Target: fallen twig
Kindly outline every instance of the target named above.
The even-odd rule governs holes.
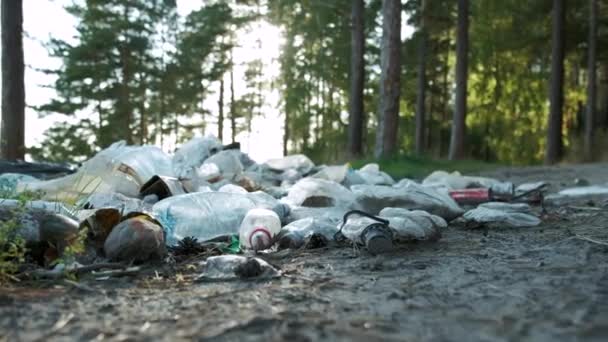
[[[577,239],[586,241],[597,244],[605,246],[608,246],[608,242],[600,241],[584,236],[580,235],[576,235],[576,237]]]

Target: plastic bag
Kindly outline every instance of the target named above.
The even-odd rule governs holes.
[[[172,166],[175,176],[179,178],[184,178],[191,177],[194,173],[193,171],[199,168],[208,157],[222,150],[223,147],[220,141],[215,137],[211,135],[194,138],[181,146],[175,153],[172,159]]]
[[[357,198],[358,203],[362,206],[365,211],[372,213],[378,213],[383,209],[389,207],[394,207],[415,210],[422,210],[441,217],[448,221],[452,220],[459,216],[464,212],[452,198],[447,194],[443,193],[431,188],[424,187],[413,182],[409,182],[398,187],[370,185],[356,185],[350,188]]]
[[[247,194],[248,192],[247,190],[240,186],[232,184],[225,184],[227,185],[223,185],[220,189],[219,187],[218,192],[234,193],[239,194]]]
[[[123,215],[132,212],[140,212],[150,210],[151,206],[139,199],[127,197],[118,193],[94,193],[87,198],[83,204],[83,208],[88,209],[117,208]]]
[[[311,178],[307,177],[299,181],[288,191],[288,196],[283,199],[287,203],[294,206],[315,207],[332,207],[351,208],[356,205],[353,193],[343,186],[335,182],[322,179]]]
[[[384,172],[380,171],[379,164],[372,163],[364,166],[356,172],[365,182],[365,184],[372,185],[392,185],[396,183],[391,176]]]
[[[26,190],[43,192],[43,199],[72,203],[94,192],[99,193],[112,193],[117,192],[130,197],[137,197],[142,186],[155,175],[168,176],[173,176],[170,158],[161,150],[153,146],[127,146],[123,140],[112,145],[84,163],[82,167],[74,174],[52,180],[36,182],[27,182],[27,186],[19,184],[18,191]]]
[[[318,218],[314,217],[309,217],[295,221],[282,228],[277,238],[279,249],[288,248],[295,249],[299,248],[305,244],[306,240],[310,239],[312,235],[317,234],[327,241],[332,241],[338,230],[335,222],[329,219]]]
[[[530,213],[531,211],[529,206],[521,203],[513,204],[497,202],[489,202],[481,205],[475,209],[468,211],[463,215],[463,219],[469,224],[489,224],[499,226],[522,227],[528,227],[540,225],[541,220]]]
[[[243,173],[243,166],[240,161],[239,157],[237,155],[238,151],[230,150],[219,152],[213,155],[204,161],[203,166],[211,164],[215,164],[219,170],[220,175],[222,179],[231,180],[235,179],[235,177]]]
[[[435,241],[441,238],[441,229],[447,228],[447,222],[442,218],[438,216],[427,213],[429,212],[418,210],[409,210],[401,208],[385,208],[380,212],[379,216],[388,220],[390,226],[394,233],[394,237],[396,241],[417,241],[426,240]]]
[[[288,215],[288,208],[266,193],[258,192],[243,194],[216,192],[202,192],[169,197],[155,204],[152,210],[154,216],[162,225],[166,234],[166,243],[171,246],[186,237],[195,237],[201,242],[225,235],[238,234],[241,223],[247,212],[255,208],[263,208],[275,211],[282,221]]]
[[[289,169],[295,169],[300,173],[304,175],[308,174],[312,169],[314,167],[314,163],[306,156],[302,154],[295,154],[297,155],[292,155],[281,158],[272,159],[268,160],[265,164],[272,170],[277,171],[285,171]]]
[[[545,198],[545,204],[550,205],[558,206],[560,205],[582,203],[608,200],[608,186],[595,185],[591,186],[577,187],[565,189],[555,194],[547,195]]]
[[[222,281],[240,279],[264,279],[280,277],[281,272],[276,269],[265,261],[261,259],[234,255],[224,255],[220,256],[214,256],[207,258],[207,260],[201,263],[203,270],[202,274],[195,280],[200,281]]]
[[[450,173],[441,170],[437,170],[429,175],[423,180],[422,185],[432,187],[446,188],[451,190],[473,188],[489,188],[495,184],[500,183],[499,181],[490,178],[480,177],[463,176],[460,172],[457,171]]]
[[[340,166],[325,166],[318,172],[310,177],[315,178],[323,179],[331,181],[338,183],[343,183],[350,168],[346,165],[342,165]]]

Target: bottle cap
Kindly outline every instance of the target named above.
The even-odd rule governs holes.
[[[368,251],[372,254],[379,254],[391,251],[393,248],[393,242],[392,235],[390,231],[386,226],[379,224],[373,224],[365,229],[362,234],[362,240],[364,241]]]
[[[251,246],[251,248],[255,251],[268,249],[272,245],[272,241],[270,232],[264,227],[258,227],[254,229],[249,238],[249,242]]]

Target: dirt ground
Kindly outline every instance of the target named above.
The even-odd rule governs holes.
[[[159,340],[170,341],[193,340],[242,341],[256,340],[281,341],[353,340],[359,341],[421,340],[444,341],[608,341],[608,243],[608,211],[602,202],[584,206],[548,208],[541,226],[532,228],[500,228],[471,230],[450,226],[439,242],[404,245],[389,255],[375,256],[350,248],[285,251],[263,256],[267,261],[281,268],[285,276],[273,281],[204,283],[191,282],[197,267],[161,265],[144,275],[103,280],[85,279],[76,284],[63,282],[31,284],[0,289],[0,341],[61,341],[84,340],[136,341]],[[608,183],[608,163],[551,168],[524,168],[499,170],[485,175],[516,182],[546,180],[552,182],[554,189],[573,185],[575,178],[583,178],[594,184]]]

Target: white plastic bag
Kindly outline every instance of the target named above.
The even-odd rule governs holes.
[[[271,170],[278,171],[285,171],[289,169],[295,169],[300,173],[304,175],[308,174],[312,169],[314,167],[314,163],[306,156],[302,154],[292,155],[286,156],[282,158],[270,159],[265,163]]]
[[[525,227],[537,226],[541,223],[540,219],[530,213],[530,207],[526,204],[513,204],[494,202],[490,202],[481,205],[475,209],[468,211],[463,215],[463,219],[470,224],[489,224],[494,226]]]
[[[288,196],[283,199],[288,204],[293,206],[316,207],[330,207],[351,208],[356,205],[353,193],[343,186],[335,182],[326,180],[307,177],[299,181],[288,191]]]
[[[448,221],[452,220],[461,215],[463,211],[453,199],[446,194],[431,188],[424,187],[413,182],[409,182],[399,187],[382,186],[372,185],[356,185],[351,187],[352,192],[355,194],[358,204],[366,211],[373,214],[379,213],[383,208],[392,207],[414,210],[423,210],[443,218]]]
[[[438,216],[427,213],[429,212],[418,210],[409,210],[401,208],[385,208],[380,212],[379,217],[389,220],[389,225],[394,233],[395,241],[415,241],[428,240],[433,241],[438,240],[441,236],[441,230],[447,228],[447,224],[445,220]]]
[[[463,176],[457,171],[450,173],[441,170],[437,170],[429,175],[423,180],[422,185],[430,187],[442,188],[446,188],[450,190],[454,190],[472,188],[488,188],[500,182],[494,179],[482,177]]]
[[[396,183],[391,176],[384,172],[380,171],[379,164],[372,163],[364,166],[360,169],[356,171],[359,176],[365,180],[365,184],[372,185],[392,185]]]

